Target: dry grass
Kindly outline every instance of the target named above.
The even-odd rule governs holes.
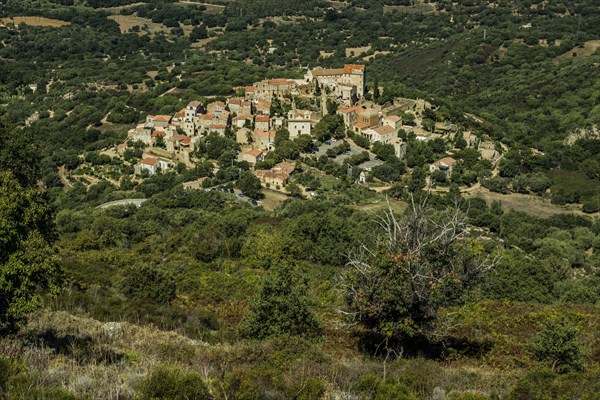
[[[263,193],[265,196],[265,198],[259,202],[266,210],[274,210],[282,204],[286,200],[290,197],[289,196],[279,191],[274,190],[270,189],[263,189]]]
[[[369,46],[357,47],[352,48],[350,47],[345,49],[346,58],[347,57],[354,57],[359,56],[365,53],[371,49],[371,45],[367,45]]]
[[[582,47],[576,47],[562,55],[558,56],[554,61],[559,62],[565,59],[575,57],[584,57],[589,56],[595,53],[600,47],[600,40],[591,40],[584,43]]]
[[[362,211],[373,212],[377,212],[388,209],[388,203],[385,199],[381,199],[371,204],[356,206],[354,207]],[[404,212],[408,206],[408,204],[402,201],[397,200],[389,198],[389,205],[392,209],[396,213],[400,214]]]
[[[65,21],[35,16],[16,16],[11,18],[3,18],[0,20],[4,23],[11,23],[16,25],[21,24],[25,24],[31,26],[56,27],[60,27],[70,25],[70,23]]]
[[[130,29],[135,26],[142,28],[146,25],[148,26],[148,31],[152,34],[160,32],[168,32],[170,29],[159,23],[154,23],[149,19],[143,18],[133,15],[117,15],[111,15],[106,18],[113,20],[117,22],[122,33],[129,32]],[[145,34],[145,31],[140,30],[139,35]]]
[[[191,47],[194,48],[203,48],[209,43],[218,38],[215,36],[204,39],[201,39],[191,44]]]
[[[550,203],[548,200],[532,195],[513,193],[504,195],[504,194],[492,192],[484,188],[479,188],[468,193],[464,193],[466,198],[473,197],[480,197],[490,204],[493,201],[500,201],[504,210],[507,211],[511,210],[520,211],[541,218],[547,218],[557,214],[568,213],[572,213],[584,215],[578,206],[561,206]]]
[[[368,61],[373,59],[378,56],[382,55],[386,55],[392,53],[389,51],[377,51],[373,54],[362,58],[364,59],[362,60]]]
[[[188,5],[201,5],[206,7],[206,9],[205,13],[208,14],[221,14],[224,12],[225,6],[223,5],[207,3],[198,2],[192,1],[182,0],[178,2],[180,3],[178,4]]]
[[[386,13],[397,11],[403,13],[422,13],[424,14],[437,12],[436,5],[431,3],[420,3],[422,4],[417,4],[409,6],[396,6],[384,5],[383,11]]]

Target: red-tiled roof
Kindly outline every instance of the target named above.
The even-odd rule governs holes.
[[[349,74],[353,72],[354,71],[359,71],[364,72],[365,68],[365,65],[359,64],[345,64],[344,67],[344,73]]]
[[[255,118],[256,122],[269,122],[269,116],[264,115],[260,115]]]
[[[158,162],[159,161],[155,158],[147,157],[149,158],[145,158],[142,160],[142,164],[151,165],[156,165]]]

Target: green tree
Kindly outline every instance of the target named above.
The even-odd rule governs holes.
[[[261,339],[271,336],[286,334],[301,335],[310,335],[316,333],[318,326],[317,320],[310,309],[306,295],[307,283],[289,263],[283,262],[271,268],[251,306],[251,311],[242,322],[240,330],[241,334],[246,337]]]
[[[0,300],[0,330],[10,330],[28,314],[43,305],[43,292],[48,292],[52,295],[57,295],[63,285],[63,274],[52,244],[55,237],[51,209],[40,190],[24,187],[9,173],[3,171],[0,175]]]
[[[585,361],[585,353],[583,347],[576,338],[578,331],[577,327],[565,320],[554,320],[550,319],[544,323],[542,331],[528,343],[528,347],[532,354],[534,359],[548,366],[554,371],[562,373],[573,371],[580,371],[584,369]]]
[[[135,266],[127,268],[124,272],[124,278],[121,286],[123,292],[127,297],[134,298],[141,298],[149,300],[159,304],[168,304],[176,298],[176,284],[174,279],[170,274],[149,266]]]
[[[410,180],[408,184],[408,188],[409,192],[414,193],[421,191],[425,186],[426,180],[426,176],[423,168],[419,167],[415,167],[412,172]]]
[[[261,184],[259,179],[255,175],[250,172],[242,172],[242,176],[238,179],[237,184],[237,188],[244,193],[244,194],[252,199],[259,199],[263,197],[261,190]]]
[[[34,186],[41,177],[40,168],[40,151],[34,144],[33,135],[27,130],[16,131],[6,126],[0,121],[0,170],[8,171],[12,172],[14,178],[23,186]]]

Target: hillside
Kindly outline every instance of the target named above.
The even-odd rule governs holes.
[[[562,1],[256,0],[6,0],[0,9],[0,299],[0,399],[398,399],[471,400],[597,399],[600,388],[600,6],[593,0]]]

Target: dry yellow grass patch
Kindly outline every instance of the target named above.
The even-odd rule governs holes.
[[[362,54],[370,50],[372,46],[368,45],[370,46],[357,47],[351,48],[350,47],[345,49],[346,58],[347,57],[359,56]]]
[[[364,59],[362,60],[368,61],[376,57],[377,56],[381,55],[385,55],[390,54],[390,51],[377,51],[373,54],[362,58]]]
[[[191,47],[196,48],[203,48],[209,43],[218,38],[215,35],[214,37],[210,37],[205,39],[201,39],[191,44]]]
[[[11,23],[16,25],[20,24],[24,24],[32,26],[58,27],[69,25],[71,24],[65,21],[35,16],[17,16],[10,18],[3,18],[0,20],[4,23]]]
[[[152,22],[151,20],[133,15],[111,15],[106,18],[113,20],[117,22],[122,33],[128,32],[132,27],[137,26],[141,28],[147,25],[150,33],[157,33],[161,31],[168,32],[170,29],[161,24]],[[139,34],[145,34],[145,31],[140,31]]]
[[[262,191],[265,196],[266,197],[259,202],[266,210],[273,210],[277,208],[282,203],[290,197],[281,192],[269,189],[263,189]]]
[[[600,40],[591,40],[584,43],[582,47],[576,47],[562,55],[557,57],[554,62],[558,62],[568,58],[575,57],[582,57],[589,56],[595,53],[600,47]]]

